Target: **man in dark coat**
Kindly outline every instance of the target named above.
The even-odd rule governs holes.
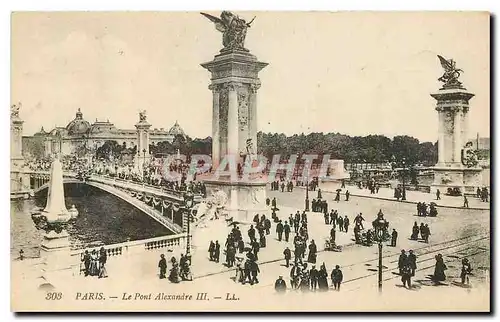
[[[214,259],[215,243],[212,241],[211,240],[208,251],[209,253],[209,257],[210,261],[213,261]]]
[[[283,276],[279,276],[275,283],[275,291],[279,293],[283,293],[286,292],[286,287],[287,289],[286,283],[283,279]]]
[[[269,235],[270,234],[271,222],[267,217],[264,221],[264,226],[266,233],[266,235]]]
[[[318,271],[315,267],[314,265],[313,265],[310,271],[309,278],[310,276],[310,280],[311,290],[314,291],[316,290],[318,282]]]
[[[289,240],[289,236],[291,229],[287,222],[285,220],[284,231],[285,237],[285,241],[288,242]]]
[[[416,256],[413,251],[414,250],[409,250],[409,253],[407,259],[409,266],[411,270],[411,276],[415,276],[415,271],[417,267],[416,260],[417,260]]]
[[[329,223],[329,214],[326,212],[324,212],[324,221],[327,226]]]
[[[409,265],[409,263],[405,263],[400,271],[401,276],[401,280],[405,288],[411,289],[411,280],[412,274],[411,269]]]
[[[84,271],[84,276],[88,276],[90,272],[89,267],[90,269],[91,257],[89,253],[86,249],[82,260],[84,263],[85,270]]]
[[[401,250],[401,253],[398,260],[398,264],[399,274],[402,275],[402,271],[404,266],[406,265],[408,260],[405,250]]]
[[[276,198],[275,196],[272,200],[271,205],[272,203],[272,208],[276,208],[277,204]]]
[[[288,268],[289,266],[289,262],[291,258],[291,251],[288,246],[287,248],[286,246],[286,248],[283,253],[286,263],[286,267]]]
[[[394,228],[391,235],[391,245],[392,247],[396,247],[397,240],[398,234],[396,230]]]
[[[278,241],[282,241],[282,237],[284,228],[282,223],[281,221],[281,219],[277,225],[276,224],[276,229],[278,240]]]
[[[167,276],[165,276],[167,268],[167,265],[166,260],[164,254],[161,254],[160,256],[161,258],[159,262],[158,266],[160,270],[160,273],[159,278],[162,279],[163,279]]]
[[[250,243],[254,242],[256,240],[255,237],[255,230],[252,224],[249,230],[248,229],[248,234],[250,241]]]
[[[344,230],[347,234],[348,231],[349,225],[349,220],[347,216],[348,215],[345,215],[343,223],[344,223]]]
[[[266,198],[266,206],[269,206],[270,204],[270,199],[268,198]]]
[[[258,278],[257,278],[260,271],[258,264],[254,261],[253,260],[250,264],[251,279],[250,284],[252,285],[255,283],[259,283]]]
[[[341,270],[340,269],[339,265],[337,265],[336,265],[334,270],[333,268],[331,275],[332,283],[334,287],[335,290],[339,291],[340,289],[340,285],[343,280],[343,275]]]
[[[214,258],[215,262],[219,262],[220,256],[220,245],[217,240],[215,243]]]
[[[330,215],[329,214],[330,218],[329,224],[337,225],[336,224],[336,211],[335,211],[332,209],[331,208]]]
[[[304,223],[307,223],[307,214],[304,210],[301,217],[302,219],[300,220]]]
[[[342,232],[344,228],[343,218],[342,216],[338,216],[337,223],[339,227],[339,231],[341,231]]]
[[[347,189],[345,193],[345,199],[346,197],[345,201],[349,201],[350,193]]]

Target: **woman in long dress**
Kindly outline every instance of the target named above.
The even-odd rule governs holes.
[[[98,256],[96,250],[94,249],[91,254],[90,269],[90,275],[93,276],[97,276],[99,273],[98,260]]]
[[[326,269],[325,263],[323,263],[320,268],[319,273],[318,279],[319,289],[322,291],[327,291],[328,289],[328,273]]]
[[[107,253],[103,246],[100,250],[99,253],[99,278],[104,278],[108,277],[107,274],[106,267],[107,257]]]
[[[443,258],[441,254],[439,254],[435,256],[436,261],[435,268],[434,272],[433,279],[435,282],[445,281],[446,279],[445,271],[447,268],[446,264],[444,262]]]

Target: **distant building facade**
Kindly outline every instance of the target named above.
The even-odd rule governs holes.
[[[68,123],[66,127],[56,127],[49,131],[45,131],[43,126],[40,131],[31,136],[22,136],[23,155],[37,157],[48,156],[54,153],[59,153],[62,155],[84,155],[90,152],[94,152],[107,141],[115,141],[119,144],[127,148],[132,148],[137,145],[138,141],[137,129],[118,129],[114,124],[109,121],[96,121],[92,124],[83,118],[83,113],[78,109],[73,120]],[[161,129],[149,129],[149,144],[155,144],[165,141],[172,143],[174,139],[177,135],[185,136],[184,132],[176,120],[174,125],[168,130]]]

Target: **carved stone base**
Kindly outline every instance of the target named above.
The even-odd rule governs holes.
[[[441,193],[445,194],[449,188],[458,188],[462,194],[475,194],[477,187],[482,188],[482,169],[480,168],[447,167],[439,167],[437,166],[433,168],[434,176],[434,180],[431,186],[431,193],[435,193],[439,189]]]
[[[220,179],[218,180],[204,180],[207,191],[207,196],[218,191],[222,191],[228,196],[228,201],[224,209],[227,213],[229,218],[242,223],[250,223],[255,215],[256,214],[266,214],[270,210],[266,205],[266,182],[232,182],[229,180]]]
[[[72,275],[73,271],[73,265],[75,261],[71,258],[69,236],[68,231],[64,230],[58,234],[53,231],[45,234],[40,250],[40,256],[43,260],[42,273],[43,278],[49,283],[54,284],[58,279]]]

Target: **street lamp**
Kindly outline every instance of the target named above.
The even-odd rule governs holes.
[[[372,222],[373,227],[375,230],[375,235],[377,239],[378,243],[379,256],[378,265],[378,288],[380,293],[382,290],[382,244],[383,240],[388,228],[389,223],[384,219],[384,215],[381,210],[380,210],[377,216],[377,219]]]
[[[403,173],[402,183],[403,185],[402,192],[402,196],[401,200],[406,200],[406,194],[405,177],[405,170],[406,162],[405,158],[402,159]]]
[[[310,209],[309,208],[309,170],[310,169],[306,168],[306,188],[305,205],[305,210],[307,213]],[[306,166],[308,166],[308,163],[306,163]]]
[[[187,234],[186,251],[186,255],[189,260],[191,256],[190,253],[191,249],[190,236],[191,213],[194,203],[194,195],[191,191],[187,191],[184,195],[184,205],[187,211]]]

